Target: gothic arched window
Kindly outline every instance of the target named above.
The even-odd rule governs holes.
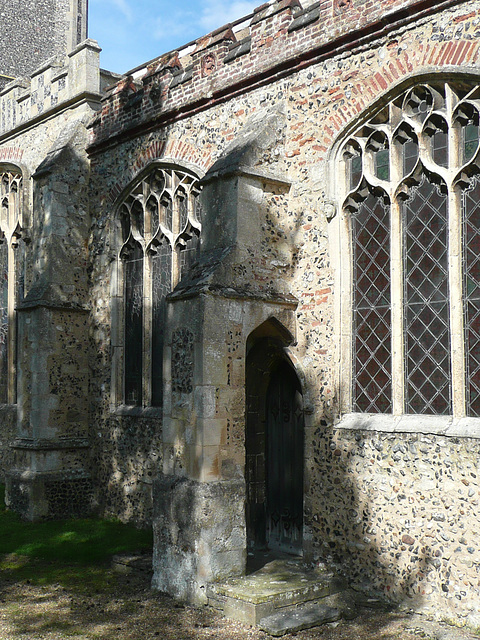
[[[23,185],[21,173],[17,170],[0,168],[0,320],[0,403],[12,403],[16,402],[16,312],[16,306],[23,299],[24,287],[24,243],[21,238],[22,226],[22,189]]]
[[[166,297],[196,259],[199,247],[200,224],[197,199],[199,191],[198,179],[187,171],[166,166],[156,166],[125,197],[119,209],[122,231],[122,243],[120,257],[123,267],[124,330],[123,371],[123,404],[137,406],[161,406],[163,389],[163,356]]]
[[[352,343],[347,348],[351,365],[351,382],[346,405],[353,412],[480,417],[480,87],[442,83],[416,85],[381,109],[352,135],[342,147],[345,193],[343,200],[343,213],[351,244],[351,298],[344,301],[352,316]]]

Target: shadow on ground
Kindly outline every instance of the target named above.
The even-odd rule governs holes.
[[[112,640],[147,640],[159,638],[163,640],[185,640],[209,638],[215,640],[258,640],[270,637],[260,630],[221,618],[211,609],[186,607],[165,595],[150,590],[150,571],[133,570],[127,573],[119,573],[108,566],[78,569],[73,573],[71,567],[65,566],[65,579],[54,583],[42,584],[41,573],[45,568],[39,564],[35,580],[22,578],[12,564],[12,569],[2,570],[0,597],[0,640],[53,640],[69,638]],[[414,640],[420,637],[454,640],[452,636],[430,634],[417,618],[404,613],[366,610],[354,621],[336,623],[283,636],[288,639],[295,637],[299,640],[321,639],[326,640]],[[22,560],[31,563],[30,570],[35,575],[35,560]]]

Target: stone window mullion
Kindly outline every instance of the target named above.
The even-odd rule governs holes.
[[[176,285],[180,278],[180,254],[177,242],[180,231],[180,215],[179,204],[177,196],[177,191],[179,183],[178,177],[174,173],[172,183],[172,206],[173,210],[172,219],[172,290]]]
[[[451,301],[450,310],[452,362],[452,392],[453,412],[455,416],[462,417],[466,415],[465,377],[466,373],[465,350],[465,332],[463,298],[464,294],[463,281],[463,222],[461,190],[450,181],[449,188],[449,261],[450,291]],[[450,152],[451,166],[456,167],[461,166],[463,159],[463,129],[457,125],[450,125]],[[456,100],[454,94],[447,89],[447,94],[449,98],[449,115],[451,120],[453,107]],[[455,173],[450,171],[451,179]]]
[[[151,379],[152,363],[151,352],[152,354],[152,319],[153,315],[152,292],[152,262],[151,255],[147,254],[144,258],[144,279],[143,302],[144,307],[143,322],[143,378],[144,382],[143,387],[143,406],[150,406],[152,394],[152,383]]]
[[[404,305],[403,294],[404,290],[403,281],[403,241],[401,210],[397,199],[393,199],[391,211],[391,263],[392,321],[392,378],[394,382],[392,386],[392,393],[393,415],[400,415],[404,413],[404,335],[403,328],[404,324],[403,311]]]
[[[465,388],[465,338],[463,304],[462,234],[461,194],[452,188],[449,191],[449,273],[451,344],[452,382],[452,394],[453,414],[458,417],[465,416],[466,409]]]

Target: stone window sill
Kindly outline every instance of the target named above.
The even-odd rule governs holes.
[[[397,416],[385,414],[371,414],[351,413],[344,414],[335,425],[336,428],[353,430],[372,431],[391,433],[414,433],[431,434],[449,437],[463,437],[480,439],[480,418],[472,417],[435,416],[427,415],[401,415]]]
[[[112,413],[116,415],[123,416],[141,417],[145,417],[162,418],[163,414],[163,410],[162,407],[144,407],[123,405],[119,405],[113,409]]]

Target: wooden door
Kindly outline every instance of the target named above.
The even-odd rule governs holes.
[[[266,397],[266,539],[268,548],[280,551],[300,554],[302,550],[303,510],[304,423],[302,397],[299,381],[292,367],[284,360],[272,374]]]

